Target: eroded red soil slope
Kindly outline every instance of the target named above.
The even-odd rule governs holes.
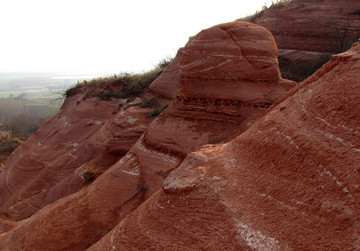
[[[0,248],[15,249],[19,247],[26,250],[38,249],[45,250],[77,250],[87,248],[95,243],[135,209],[160,189],[170,172],[177,168],[188,153],[200,149],[203,145],[228,141],[245,130],[274,102],[294,86],[294,82],[282,80],[278,67],[276,44],[270,32],[258,25],[242,22],[235,22],[216,26],[202,32],[188,44],[180,54],[180,83],[177,97],[171,106],[153,121],[150,126],[125,156],[113,165],[90,185],[73,194],[59,200],[44,208],[28,219],[19,223],[17,227],[0,236]],[[156,88],[151,86],[149,96]],[[158,96],[167,97],[163,93]]]
[[[184,162],[167,178],[163,187],[121,222],[117,226],[89,250],[247,250],[251,249],[272,250],[356,250],[360,248],[360,178],[359,174],[360,150],[360,43],[353,48],[344,54],[337,55],[314,75],[289,92],[286,97],[276,103],[244,133],[226,144],[206,147],[188,155]]]
[[[5,212],[12,218],[19,220],[27,218],[46,205],[50,204],[59,199],[78,191],[92,179],[99,175],[121,158],[132,146],[142,134],[153,119],[150,115],[156,107],[140,107],[144,100],[151,100],[154,106],[163,106],[176,96],[176,92],[179,81],[179,55],[160,76],[154,82],[154,87],[151,92],[146,92],[142,97],[130,102],[125,99],[116,99],[102,100],[99,96],[108,91],[116,92],[120,86],[109,81],[96,86],[86,86],[74,90],[69,94],[60,110],[50,119],[10,156],[1,171],[0,180],[0,211]],[[161,92],[155,86],[167,85]]]

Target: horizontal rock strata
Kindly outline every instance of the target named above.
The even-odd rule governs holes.
[[[78,191],[124,156],[146,129],[152,119],[149,115],[154,108],[150,107],[143,107],[139,105],[145,100],[152,100],[155,105],[163,105],[176,96],[178,81],[175,72],[179,72],[178,56],[169,66],[169,70],[165,70],[156,80],[155,86],[167,85],[167,88],[158,93],[159,87],[145,93],[143,97],[130,102],[125,99],[102,100],[96,96],[102,92],[113,88],[114,93],[119,86],[110,83],[92,87],[88,87],[68,95],[61,109],[51,118],[31,137],[9,157],[1,171],[0,180],[0,210],[7,213],[9,217],[18,220],[27,218],[46,205]],[[167,84],[162,84],[163,80]]]
[[[57,201],[44,208],[14,229],[0,236],[0,248],[5,247],[11,249],[16,246],[25,249],[30,248],[73,250],[86,249],[94,244],[143,203],[159,191],[170,173],[177,168],[190,152],[198,150],[206,144],[215,144],[228,141],[243,132],[274,102],[294,86],[293,82],[281,79],[277,59],[277,49],[271,33],[258,25],[242,22],[235,22],[216,26],[202,32],[195,38],[179,54],[181,59],[173,64],[180,62],[180,82],[177,97],[171,105],[153,121],[127,154],[89,185],[81,190]],[[131,125],[130,115],[124,116],[131,111],[133,119],[139,108],[133,106],[119,113],[111,122],[123,121],[125,126],[118,132],[114,130],[111,142],[117,139],[122,140],[126,131],[126,121]],[[156,90],[161,83],[154,83],[146,97]],[[223,64],[222,54],[234,60]],[[43,223],[42,230],[33,230],[39,223]],[[197,52],[201,43],[203,43],[202,54]],[[215,66],[210,70],[206,67],[209,62]],[[110,145],[110,149],[116,149],[120,146],[116,142],[115,146]],[[166,97],[170,94],[159,93],[158,97]],[[203,71],[199,68],[199,64],[204,66],[207,70]],[[47,231],[56,226],[57,231],[52,232]],[[259,44],[253,42],[259,40]],[[67,234],[77,232],[73,235]]]
[[[206,147],[189,155],[179,167],[169,175],[165,181],[164,186],[128,216],[122,220],[119,225],[88,250],[126,250],[131,249],[182,250],[185,246],[187,250],[243,250],[256,249],[273,250],[319,250],[338,249],[355,250],[360,248],[359,201],[360,197],[359,178],[360,148],[360,132],[358,111],[360,107],[360,44],[347,52],[336,56],[318,72],[295,88],[273,106],[245,132],[233,140],[225,144]]]
[[[298,80],[302,80],[301,75],[307,74],[316,70],[329,59],[329,55],[345,51],[360,37],[360,2],[356,0],[346,0],[342,1],[328,0],[293,0],[287,4],[276,4],[265,11],[259,16],[254,21],[270,30],[274,36],[279,49],[279,56],[281,70],[284,76],[296,78]]]

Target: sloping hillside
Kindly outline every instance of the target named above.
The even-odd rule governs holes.
[[[216,146],[209,146],[188,155],[184,162],[165,180],[164,186],[126,218],[114,229],[89,250],[141,250],[149,248],[155,250],[202,250],[356,250],[360,248],[360,206],[359,172],[360,154],[360,117],[358,111],[360,107],[360,44],[347,52],[333,57],[331,61],[314,75],[288,93],[285,98],[275,104],[252,126],[244,133],[228,143]]]
[[[332,56],[331,60],[313,75],[299,84],[283,78],[279,68],[279,55],[282,69],[287,74],[336,51],[333,42],[346,31],[355,36],[360,25],[358,1],[310,0],[293,0],[287,5],[274,5],[256,17],[254,21],[268,27],[270,31],[258,24],[238,21],[214,26],[201,32],[179,51],[176,57],[166,69],[158,69],[143,75],[124,75],[84,82],[67,91],[65,103],[60,110],[8,158],[0,173],[0,250],[247,250],[251,249],[274,250],[355,250],[360,249],[360,208],[359,204],[360,122],[360,43],[356,44],[346,52]],[[333,21],[341,23],[354,16],[350,28],[332,28]]]
[[[18,220],[26,219],[43,207],[65,196],[72,194],[87,185],[122,157],[132,146],[142,134],[153,119],[152,115],[155,110],[165,106],[169,102],[169,98],[158,95],[155,90],[150,93],[144,93],[141,98],[136,96],[140,95],[155,78],[167,78],[168,85],[173,85],[175,90],[178,83],[176,77],[171,83],[172,73],[167,70],[160,75],[161,69],[141,75],[118,77],[95,80],[89,83],[83,83],[74,88],[67,91],[67,97],[61,109],[38,130],[8,158],[3,168],[0,178],[0,210],[7,213],[11,218]],[[170,67],[176,67],[178,60],[176,59]],[[129,98],[124,98],[119,95],[123,93]]]
[[[243,22],[236,22],[216,26],[202,32],[186,46],[180,54],[180,79],[178,95],[173,104],[157,118],[153,122],[125,156],[115,163],[90,185],[44,208],[14,229],[0,236],[0,243],[7,247],[39,248],[46,249],[64,249],[75,250],[90,246],[108,232],[135,209],[160,189],[170,172],[177,168],[187,154],[209,143],[213,144],[227,141],[246,130],[269,106],[294,86],[294,82],[282,80],[277,64],[277,49],[272,35],[265,29],[257,25]],[[145,114],[137,106],[122,111],[117,119],[144,125],[135,114]],[[23,208],[12,206],[5,210],[10,216],[27,213]],[[70,186],[64,180],[51,191],[66,190]],[[106,138],[99,138],[96,142],[107,143]],[[98,159],[106,161],[103,154],[98,154]],[[76,231],[76,235],[67,235],[69,231]],[[128,125],[121,132],[134,128]],[[114,123],[115,119],[110,119],[107,124]],[[43,228],[34,230],[41,223]],[[49,232],[56,226],[57,232]],[[104,135],[110,135],[100,130]],[[35,197],[30,197],[33,203]],[[160,84],[156,80],[153,84]]]

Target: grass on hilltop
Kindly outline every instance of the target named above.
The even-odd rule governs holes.
[[[281,8],[283,7],[290,2],[292,1],[290,0],[277,0],[276,2],[272,1],[272,3],[270,7],[267,6],[266,3],[263,5],[261,11],[256,11],[255,14],[249,15],[248,16],[237,19],[237,21],[245,21],[255,23],[256,19],[262,16],[266,10],[272,7],[276,7]]]
[[[96,97],[102,100],[107,100],[125,98],[131,100],[142,95],[153,81],[158,77],[167,66],[171,63],[172,59],[171,58],[167,58],[160,61],[156,67],[152,70],[144,73],[138,74],[123,73],[119,75],[115,75],[111,77],[107,77],[94,79],[90,81],[86,81],[80,82],[73,88],[69,89],[65,92],[65,96],[68,97],[74,95],[78,93],[85,93],[83,99],[91,98],[92,97]]]

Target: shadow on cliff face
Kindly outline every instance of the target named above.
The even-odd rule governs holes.
[[[360,37],[360,1],[355,0],[333,1],[294,0],[290,1],[286,0],[282,0],[274,2],[270,7],[264,6],[262,11],[258,12],[251,16],[246,17],[241,19],[262,25],[273,33],[279,49],[279,57],[280,69],[284,78],[300,82],[311,75],[329,60],[331,55],[347,51]]]
[[[188,155],[178,168],[169,174],[162,187],[115,227],[112,231],[88,250],[143,250],[151,247],[155,250],[352,250],[360,249],[360,209],[359,205],[360,193],[359,185],[360,139],[359,115],[360,105],[360,43],[347,52],[336,55],[316,73],[295,87],[279,100],[245,132],[226,144],[205,147]]]
[[[179,53],[179,57],[152,83],[147,92],[129,103],[113,96],[108,100],[96,100],[96,92],[85,99],[86,91],[71,93],[66,103],[67,112],[60,115],[61,127],[56,123],[53,142],[47,142],[47,148],[54,147],[57,139],[65,142],[69,148],[61,148],[61,158],[56,158],[57,164],[55,170],[53,165],[37,166],[37,170],[22,175],[33,175],[31,186],[15,187],[16,177],[9,175],[10,186],[7,186],[6,177],[10,171],[15,170],[20,174],[29,168],[25,165],[18,171],[15,166],[7,168],[1,184],[6,190],[2,199],[4,209],[21,219],[28,215],[30,209],[39,211],[23,222],[19,223],[19,227],[0,235],[0,248],[15,245],[19,247],[49,249],[80,249],[100,237],[119,223],[160,189],[168,175],[179,166],[189,153],[198,150],[209,143],[216,144],[228,141],[247,130],[256,119],[273,103],[295,86],[294,82],[282,79],[278,68],[277,49],[272,34],[260,25],[242,22],[234,22],[215,26],[201,32]],[[171,97],[176,97],[171,105],[148,125],[151,120],[149,116],[153,104],[152,97],[158,102],[167,103]],[[64,170],[65,163],[68,170],[63,179],[54,181],[55,186],[36,194],[31,193],[47,185],[46,180],[57,170]],[[91,164],[96,164],[103,169],[104,173],[97,177],[97,173],[92,171]],[[75,133],[79,134],[88,133],[82,143],[74,142]],[[44,152],[44,143],[33,137],[33,142]],[[95,115],[101,117],[89,121],[85,118]],[[19,195],[28,196],[26,200],[18,201]],[[38,155],[43,161],[47,161],[43,155]],[[110,155],[115,163],[107,161]],[[80,117],[73,114],[74,108]],[[76,161],[80,162],[81,167],[76,166]],[[42,228],[35,229],[41,222]],[[78,113],[86,109],[87,113]],[[57,231],[48,231],[55,227]],[[32,154],[30,149],[26,156]],[[27,207],[30,203],[34,208]],[[106,80],[102,85],[107,86]],[[39,210],[44,204],[48,205]],[[119,101],[122,105],[119,110]],[[107,162],[105,167],[100,166]]]
[[[61,109],[14,152],[6,161],[1,171],[0,180],[1,185],[0,202],[0,210],[7,213],[12,218],[18,220],[26,219],[48,204],[52,203],[75,192],[88,185],[124,155],[142,134],[150,123],[169,103],[176,94],[163,91],[160,95],[155,87],[149,91],[149,84],[155,84],[165,77],[168,88],[177,90],[178,79],[166,69],[175,69],[179,71],[177,59],[172,64],[168,58],[160,62],[155,70],[142,74],[124,75],[85,81],[70,89],[65,93],[66,99]],[[1,151],[8,151],[12,150],[0,137]]]
[[[282,76],[286,79],[290,79],[296,81],[296,82],[300,82],[304,80],[313,74],[319,69],[326,63],[330,60],[331,56],[331,55],[327,54],[323,54],[319,58],[314,60],[315,61],[301,62],[295,63],[290,61],[290,60],[285,57],[279,56],[279,67],[281,71]]]

